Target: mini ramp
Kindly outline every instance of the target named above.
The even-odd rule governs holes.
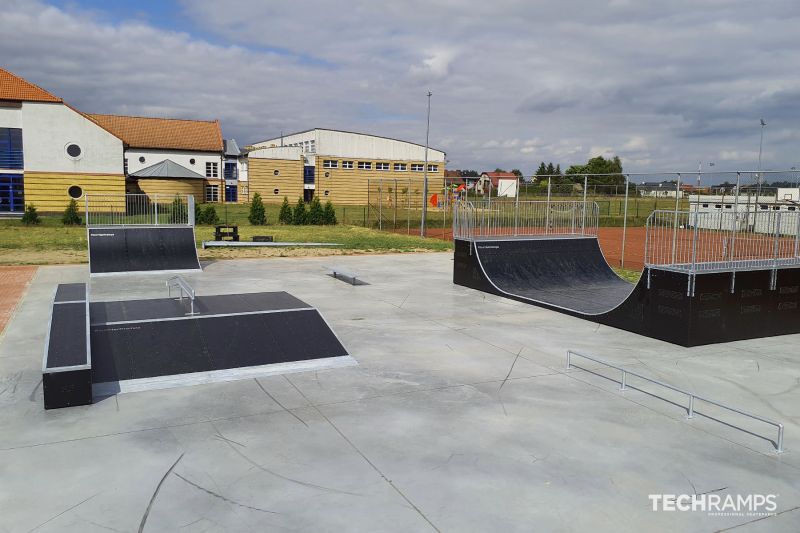
[[[194,224],[194,200],[192,196],[175,196],[161,197],[157,195],[131,194],[127,195],[86,195],[86,211],[90,275],[95,276],[129,273],[149,273],[201,271],[195,243]]]
[[[781,237],[769,234],[771,258],[753,259],[751,252],[745,261],[719,261],[714,256],[701,263],[697,261],[698,253],[705,246],[696,229],[688,227],[680,232],[690,232],[689,239],[678,238],[677,230],[668,234],[674,247],[684,245],[693,255],[692,261],[681,261],[682,250],[664,248],[675,261],[660,265],[648,263],[638,283],[632,284],[618,277],[605,260],[593,228],[585,225],[584,206],[575,201],[569,220],[560,220],[561,214],[536,214],[536,220],[560,222],[537,235],[518,235],[530,231],[532,227],[508,229],[485,219],[520,220],[514,206],[510,215],[495,205],[488,213],[477,214],[475,208],[458,207],[455,230],[454,283],[680,345],[691,346],[794,333],[800,333],[800,266],[796,258],[777,256]],[[648,227],[648,245],[659,251],[659,234]],[[670,222],[678,219],[674,212],[668,212]]]

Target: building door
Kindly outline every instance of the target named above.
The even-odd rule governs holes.
[[[226,185],[225,190],[225,202],[232,202],[234,203],[238,201],[238,187],[235,185]]]
[[[311,202],[313,198],[314,194],[314,189],[304,189],[304,201],[307,202]]]
[[[24,212],[24,195],[23,174],[0,174],[0,212]]]

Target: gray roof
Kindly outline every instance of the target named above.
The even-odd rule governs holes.
[[[228,139],[223,141],[224,145],[224,156],[237,157],[241,155],[241,151],[236,142],[235,139]]]
[[[131,177],[150,178],[180,178],[203,179],[206,177],[174,162],[169,159],[165,160],[130,174]]]

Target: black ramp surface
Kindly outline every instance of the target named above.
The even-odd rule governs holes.
[[[90,270],[91,274],[174,270],[200,270],[192,227],[168,227],[148,226],[146,227],[94,227],[89,229],[89,248]]]
[[[227,369],[324,358],[349,355],[317,311],[307,310],[255,314],[147,322],[115,326],[92,326],[91,331],[93,362],[93,381],[97,383]]]
[[[562,239],[543,238],[536,240],[532,239],[484,242],[478,241],[474,244],[479,260],[489,279],[502,291],[584,314],[599,314],[615,308],[627,298],[634,288],[633,284],[627,282],[616,275],[605,260],[596,238],[574,238]]]
[[[287,292],[271,292],[199,296],[195,297],[194,310],[196,315],[225,314],[307,308],[312,307]],[[101,302],[94,302],[90,304],[92,324],[169,318],[185,316],[190,310],[188,298],[184,298],[182,302],[175,298]]]
[[[46,368],[50,369],[82,365],[87,364],[86,330],[86,307],[85,302],[79,303],[68,303],[58,304],[53,306],[50,329]]]
[[[68,284],[58,284],[55,297],[55,303],[79,301],[86,301],[86,284],[82,283],[72,283]]]

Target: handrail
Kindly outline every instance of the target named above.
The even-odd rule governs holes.
[[[171,297],[171,293],[172,287],[178,287],[180,291],[179,301],[183,302],[184,292],[190,302],[190,315],[195,315],[194,309],[195,291],[182,277],[176,275],[166,280],[166,285],[168,289],[168,296]]]
[[[567,358],[566,369],[572,369],[571,357],[576,356],[584,358],[617,370],[621,371],[620,391],[627,391],[627,375],[629,374],[652,383],[686,395],[690,398],[687,410],[687,419],[693,418],[695,412],[694,407],[694,403],[695,399],[708,403],[765,423],[774,426],[778,429],[778,435],[776,444],[776,453],[783,453],[783,446],[784,428],[783,424],[771,420],[718,402],[663,382],[613,364],[591,356],[583,354],[573,350],[567,350]]]

